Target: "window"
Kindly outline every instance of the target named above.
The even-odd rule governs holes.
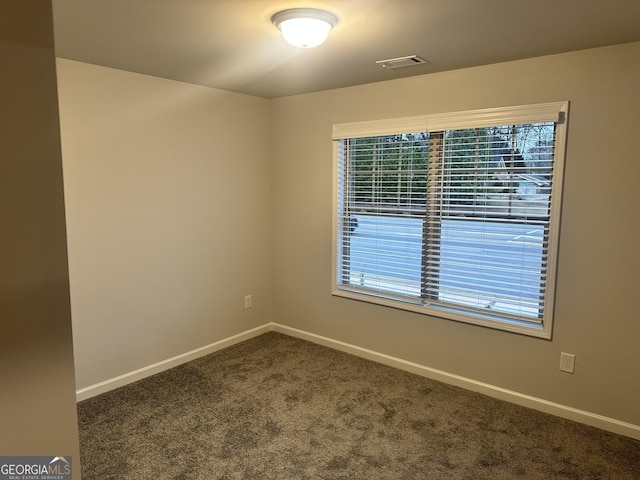
[[[565,132],[568,102],[546,104],[335,125],[333,131],[335,165],[333,294],[456,320],[547,338],[551,336]]]

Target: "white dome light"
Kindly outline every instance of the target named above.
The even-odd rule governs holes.
[[[297,47],[304,48],[309,48],[317,46],[323,43],[326,39],[330,30],[334,27],[338,20],[336,16],[328,12],[322,10],[307,8],[296,8],[282,11],[277,13],[272,16],[271,20],[278,29],[282,32],[283,36],[287,42]]]

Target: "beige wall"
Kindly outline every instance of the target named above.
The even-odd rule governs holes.
[[[0,6],[0,90],[2,94],[0,113],[0,336],[0,455],[71,455],[74,467],[74,478],[80,478],[77,425],[76,418],[71,330],[59,124],[58,120],[51,6],[49,2],[25,2],[1,1]]]
[[[78,388],[86,387],[247,330],[271,321],[552,402],[640,425],[639,349],[640,327],[633,303],[640,267],[638,214],[640,165],[636,160],[635,132],[640,128],[639,96],[636,83],[640,75],[640,43],[636,43],[278,99],[271,101],[59,59],[58,63],[72,305]],[[331,296],[332,125],[336,123],[562,100],[571,100],[553,341],[548,341],[405,312]],[[560,351],[577,355],[575,376],[558,372]],[[243,310],[243,295],[254,295],[254,309]]]
[[[190,351],[271,321],[271,268],[270,147],[269,104],[268,100],[61,59],[57,60],[59,89],[77,387],[84,388]],[[253,309],[244,310],[244,295],[253,295]]]
[[[640,268],[640,168],[638,138],[640,127],[640,43],[618,46],[448,72],[273,100],[273,206],[274,320],[282,324],[465,377],[640,426],[640,324],[637,306]],[[450,321],[331,296],[332,123],[346,122],[562,100],[571,100],[553,340],[549,341]],[[576,375],[558,372],[560,351],[576,354]]]

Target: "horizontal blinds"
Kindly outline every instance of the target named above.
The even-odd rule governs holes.
[[[348,142],[349,148],[349,194],[348,198],[350,213],[360,213],[421,216],[425,210],[428,156],[428,135],[424,133],[410,133],[408,134],[354,139]]]
[[[404,300],[530,322],[541,322],[547,285],[549,226],[555,140],[555,121],[489,126],[427,133],[421,132],[344,139],[340,143],[338,229],[338,283],[340,287],[386,297],[400,297]]]
[[[427,173],[429,145],[428,133],[418,132],[352,139],[343,141],[343,173],[339,175],[344,195],[343,207],[339,213],[339,224],[341,241],[340,270],[342,283],[386,295],[420,299],[422,272],[422,229],[426,206]]]
[[[548,234],[554,147],[554,122],[452,130],[444,132],[444,145],[436,161],[442,177],[438,191],[430,199],[437,213],[426,220],[430,234],[425,246],[426,275],[424,288],[425,298],[433,303],[452,304],[464,308],[537,322],[542,320],[547,272]]]

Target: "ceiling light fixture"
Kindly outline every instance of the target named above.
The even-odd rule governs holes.
[[[309,48],[317,46],[323,43],[326,39],[330,30],[337,24],[338,20],[336,16],[329,12],[322,10],[310,8],[294,8],[281,11],[273,15],[271,18],[272,23],[282,32],[283,36],[287,42],[297,47],[304,48]]]

